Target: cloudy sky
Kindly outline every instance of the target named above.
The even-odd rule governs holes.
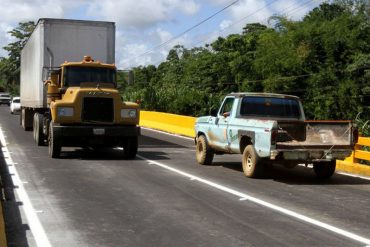
[[[158,64],[165,59],[169,49],[175,45],[180,44],[188,48],[199,46],[212,42],[217,36],[225,36],[231,33],[240,33],[246,23],[258,22],[266,24],[269,17],[275,14],[285,15],[294,20],[298,20],[313,8],[319,5],[324,0],[196,0],[56,0],[0,0],[0,48],[13,41],[7,32],[16,27],[19,22],[36,21],[40,18],[60,18],[89,20],[112,21],[116,22],[116,62],[119,69],[126,69],[137,65]],[[1,48],[0,56],[7,56],[6,52]],[[207,19],[213,15],[213,17],[194,28],[193,27]],[[224,8],[226,9],[216,15],[215,14]],[[182,35],[188,29],[192,30]]]

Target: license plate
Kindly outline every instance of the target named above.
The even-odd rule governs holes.
[[[100,129],[96,128],[98,129],[93,129],[93,134],[96,135],[104,135],[105,133],[105,129]]]

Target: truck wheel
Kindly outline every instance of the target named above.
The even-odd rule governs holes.
[[[134,159],[136,156],[138,149],[138,138],[137,136],[135,137],[129,137],[124,140],[123,147],[123,154],[125,159]]]
[[[23,121],[22,114],[22,108],[19,115],[19,125],[23,127],[22,125]]]
[[[60,137],[57,132],[55,128],[53,126],[52,122],[50,123],[49,132],[48,143],[49,155],[53,158],[58,158],[60,157],[61,149],[61,142]]]
[[[336,167],[336,160],[332,160],[334,161],[321,162],[317,162],[313,163],[313,169],[317,177],[321,179],[325,179],[329,178],[334,174]]]
[[[21,125],[24,130],[26,130],[25,115],[26,114],[25,111],[27,111],[23,108],[22,107],[21,112],[20,116],[21,114],[20,120],[21,118]]]
[[[32,130],[33,124],[32,126],[33,118],[33,111],[29,109],[23,108],[22,107],[21,114],[22,114],[21,119],[21,124],[24,129],[25,130],[27,131]]]
[[[44,115],[37,113],[34,114],[33,127],[33,133],[34,139],[37,145],[40,146],[44,145],[44,141],[45,137],[43,133],[43,116]]]
[[[197,162],[201,165],[211,165],[213,160],[214,155],[214,151],[212,149],[208,144],[206,137],[204,135],[200,135],[198,138],[196,146],[196,156]]]
[[[242,162],[243,171],[245,175],[246,176],[252,178],[257,178],[262,176],[264,171],[264,166],[261,161],[253,146],[254,145],[249,145],[244,149],[243,153]]]

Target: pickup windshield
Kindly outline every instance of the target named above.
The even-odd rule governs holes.
[[[269,117],[282,118],[301,119],[300,106],[299,102],[297,100],[288,98],[259,97],[252,96],[248,96],[243,98],[241,106],[240,114],[241,116],[256,117]]]
[[[64,87],[80,86],[80,84],[84,82],[101,83],[108,83],[115,84],[116,82],[116,72],[114,69],[97,67],[83,67],[79,66],[79,67],[75,66],[77,67],[66,67],[64,71]]]

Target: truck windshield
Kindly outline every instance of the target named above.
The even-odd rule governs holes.
[[[285,118],[300,119],[301,117],[300,109],[300,105],[298,101],[294,99],[284,98],[262,97],[249,96],[243,98],[241,106],[240,115],[244,116],[257,117],[268,117]]]
[[[80,86],[80,84],[84,82],[101,83],[108,83],[115,84],[116,82],[116,72],[114,69],[97,67],[79,67],[75,66],[77,67],[66,67],[64,71],[64,87]]]

